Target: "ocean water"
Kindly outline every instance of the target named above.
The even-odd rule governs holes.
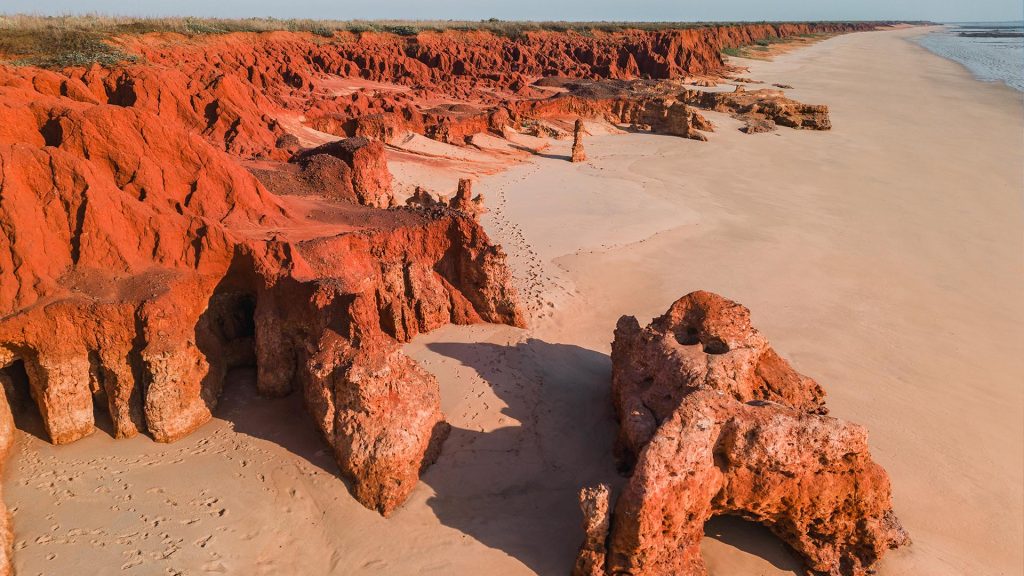
[[[945,28],[917,38],[917,42],[934,53],[962,64],[967,68],[980,80],[1004,83],[1024,93],[1024,22],[997,22],[995,23],[951,23]]]

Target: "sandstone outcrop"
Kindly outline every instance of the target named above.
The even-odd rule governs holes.
[[[526,118],[563,117],[569,115],[597,119],[615,124],[625,124],[637,129],[678,136],[698,140],[707,140],[701,131],[713,131],[713,125],[691,106],[681,99],[678,89],[672,84],[640,80],[636,81],[551,79],[538,83],[563,90],[556,96],[550,98],[517,102],[510,105],[515,117]]]
[[[586,533],[574,573],[646,576],[706,574],[699,548],[705,522],[714,515],[733,514],[764,524],[798,553],[813,573],[847,576],[866,575],[886,550],[910,543],[893,512],[888,474],[871,459],[864,428],[824,415],[824,393],[814,381],[797,373],[771,349],[764,337],[750,325],[748,309],[714,294],[696,291],[675,302],[667,313],[642,330],[634,317],[620,319],[613,344],[613,402],[621,428],[615,451],[632,476],[614,504],[610,522],[599,488],[581,493]],[[609,526],[602,539],[600,527]]]
[[[139,107],[98,102],[72,78],[49,72],[0,67],[0,106],[6,121],[0,131],[0,269],[0,379],[5,386],[3,409],[12,400],[34,404],[53,443],[69,443],[94,432],[94,410],[109,413],[117,438],[146,433],[159,441],[175,441],[210,419],[229,369],[255,366],[259,391],[270,396],[299,392],[360,502],[385,514],[391,513],[415,486],[420,470],[435,458],[445,431],[436,381],[400,352],[398,343],[447,323],[499,322],[522,326],[524,321],[502,253],[471,218],[456,212],[389,211],[332,201],[330,190],[311,206],[274,195],[211,139]],[[380,143],[358,139],[329,144],[300,155],[299,163],[330,158],[349,168],[353,193],[360,203],[380,206],[390,202],[389,178]],[[244,147],[241,131],[233,142]]]
[[[765,337],[751,325],[749,309],[712,293],[699,291],[677,300],[666,313],[642,329],[634,317],[624,316],[618,322],[612,347],[612,400],[619,422],[616,455],[627,470],[663,421],[669,417],[687,395],[699,389],[720,390],[741,401],[773,401],[811,413],[827,413],[824,391],[814,380],[798,373],[772,349]]]
[[[741,90],[742,86],[737,86],[737,92],[728,93],[687,90],[681,96],[684,100],[692,105],[711,110],[729,113],[736,117],[757,125],[768,126],[767,122],[796,129],[827,130],[831,129],[828,106],[822,105],[813,105],[800,103],[785,96],[782,90],[766,89],[747,91]],[[762,131],[755,129],[748,132]]]
[[[755,133],[766,133],[776,130],[776,124],[771,120],[763,118],[759,119],[752,118],[747,120],[745,124],[741,129],[744,133],[752,134]]]
[[[425,208],[429,208],[440,204],[440,200],[436,198],[426,190],[420,186],[416,186],[412,195],[406,199],[406,205],[410,207]]]
[[[662,102],[662,106],[654,107],[654,116],[648,116],[647,120],[654,132],[677,136],[700,141],[706,141],[707,137],[699,131],[714,131],[711,123],[698,113],[682,102],[667,100]]]
[[[611,492],[608,485],[602,484],[592,488],[583,488],[579,494],[579,502],[583,517],[584,542],[581,546],[573,572],[574,576],[602,576],[606,573],[605,568],[607,553],[607,541],[610,528],[611,516]]]
[[[472,180],[463,178],[459,180],[456,192],[449,197],[432,194],[420,186],[416,186],[412,195],[406,199],[406,206],[427,210],[429,212],[437,212],[437,208],[446,208],[474,218],[487,211],[484,205],[484,199],[482,195],[472,196]]]
[[[475,217],[487,210],[483,206],[484,200],[482,195],[472,196],[472,180],[464,178],[459,180],[456,193],[454,194],[449,202],[449,206],[453,209]]]
[[[586,155],[583,143],[584,124],[582,119],[576,119],[574,126],[573,142],[571,152],[571,162],[576,163],[586,161]]]
[[[310,183],[323,183],[325,196],[351,201],[367,206],[386,208],[393,204],[392,177],[388,169],[383,143],[363,137],[353,137],[327,143],[312,149],[305,150],[296,155],[295,160],[300,164],[304,178]]]
[[[812,33],[836,33],[874,29],[871,23],[821,23],[813,24],[760,24],[697,27],[683,30],[594,32],[589,35],[531,31],[511,38],[480,31],[423,32],[409,37],[383,33],[338,33],[328,40],[302,33],[276,32],[254,35],[239,34],[193,38],[170,34],[118,37],[115,41],[123,51],[138,55],[140,63],[113,68],[68,69],[61,74],[22,70],[19,80],[53,96],[64,94],[77,101],[131,107],[153,113],[163,121],[204,137],[220,149],[242,158],[287,160],[295,149],[279,145],[292,130],[289,123],[300,117],[312,128],[342,137],[366,137],[388,143],[404,130],[458,145],[474,132],[499,130],[501,125],[520,121],[511,110],[513,103],[552,95],[531,92],[530,78],[557,76],[595,80],[672,80],[719,74],[726,70],[720,50],[763,40]],[[349,78],[380,84],[368,90],[338,88],[339,80]],[[464,103],[438,105],[438,100]]]

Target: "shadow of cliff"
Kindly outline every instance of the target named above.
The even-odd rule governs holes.
[[[616,428],[610,403],[610,358],[605,354],[575,346],[532,339],[507,347],[490,343],[427,343],[427,349],[473,369],[505,406],[498,421],[485,421],[485,430],[454,427],[439,460],[421,478],[437,493],[427,502],[442,523],[510,555],[541,576],[569,574],[583,536],[577,494],[580,488],[608,482],[617,495],[627,480],[616,473],[612,449]],[[778,569],[800,575],[804,567],[789,547],[763,526],[734,516],[713,517],[705,526],[705,536],[765,560]],[[478,401],[469,401],[447,414],[450,421],[464,422],[476,415]],[[464,399],[481,394],[470,389]]]
[[[614,424],[609,398],[610,362],[608,355],[576,346],[531,339],[509,346],[486,343],[428,343],[427,350],[456,360],[473,369],[505,406],[496,417],[478,421],[489,431],[454,427],[438,462],[425,473],[422,480],[436,492],[427,502],[441,522],[515,558],[538,574],[564,575],[570,571],[582,536],[577,494],[580,488],[604,482],[619,485],[611,453]],[[492,414],[479,386],[446,415],[454,423],[472,421],[477,407]],[[443,396],[449,386],[442,382]]]
[[[256,386],[256,369],[252,367],[230,369],[225,380],[223,391],[214,413],[214,417],[231,423],[235,432],[272,443],[343,481],[329,445],[322,437],[305,408],[301,393],[297,391],[281,398],[268,398],[259,395]]]

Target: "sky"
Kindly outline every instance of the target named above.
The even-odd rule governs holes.
[[[476,20],[491,18],[507,20],[660,21],[859,20],[999,21],[1024,19],[1024,0],[658,0],[342,0],[42,0],[0,0],[0,13],[68,14],[95,13],[132,16],[197,16],[236,18],[254,16],[269,16],[282,18],[357,19],[439,19]]]

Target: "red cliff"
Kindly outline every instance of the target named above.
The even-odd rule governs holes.
[[[54,71],[0,64],[0,302],[0,380],[7,393],[0,405],[0,457],[12,435],[7,403],[35,406],[53,443],[72,442],[94,431],[94,410],[109,412],[118,438],[145,432],[160,442],[177,440],[210,419],[229,369],[255,366],[259,391],[269,396],[299,392],[359,501],[387,515],[403,502],[446,435],[436,381],[401,352],[397,344],[447,323],[499,322],[522,327],[524,319],[501,248],[493,245],[470,214],[481,209],[467,187],[452,206],[385,210],[394,203],[382,142],[404,129],[459,144],[476,131],[499,131],[524,115],[584,111],[695,138],[711,126],[671,94],[637,104],[630,89],[605,97],[550,97],[530,85],[544,75],[612,82],[721,72],[720,49],[780,35],[857,30],[863,25],[729,25],[662,32],[527,33],[514,39],[483,32],[422,33],[416,36],[339,33],[328,39],[297,33],[235,34],[194,39],[173,35],[123,36],[113,41],[140,58],[135,64]],[[303,150],[306,125],[352,139]],[[342,85],[354,79],[364,83],[354,90]]]

